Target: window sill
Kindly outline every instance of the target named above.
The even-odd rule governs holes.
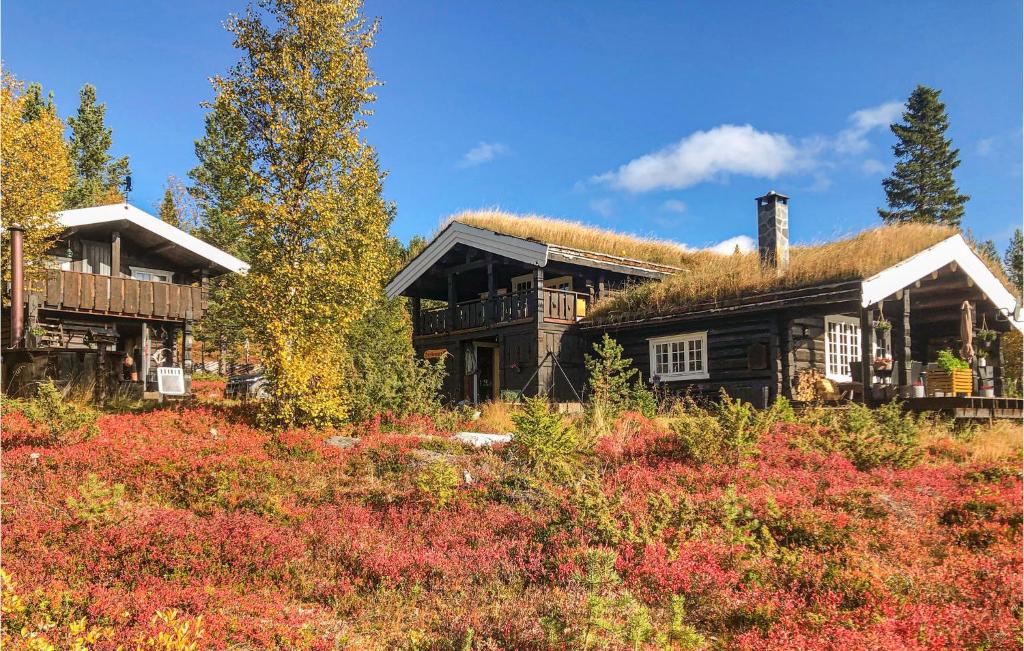
[[[700,380],[709,379],[709,374],[705,372],[706,373],[701,373],[669,374],[657,376],[657,381],[661,383],[668,382],[690,380]],[[654,381],[654,377],[652,377],[650,381]]]

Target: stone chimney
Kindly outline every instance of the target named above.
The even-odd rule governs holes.
[[[789,198],[774,191],[769,191],[766,195],[757,198],[758,247],[762,265],[775,269],[778,274],[784,273],[789,263],[788,204]]]

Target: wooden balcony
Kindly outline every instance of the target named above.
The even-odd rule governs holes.
[[[535,318],[538,293],[534,290],[496,296],[492,299],[479,299],[457,303],[452,310],[448,306],[422,311],[415,326],[415,335],[434,335],[450,332],[457,332],[503,326],[530,321]],[[590,300],[589,295],[565,290],[544,289],[540,298],[543,321],[553,323],[572,324],[585,316]]]
[[[205,313],[207,302],[202,288],[155,281],[145,281],[128,278],[118,278],[105,275],[59,270],[48,270],[44,289],[27,288],[27,293],[34,297],[40,309],[53,310],[153,320],[197,320]]]

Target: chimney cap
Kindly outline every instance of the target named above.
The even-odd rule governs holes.
[[[788,200],[789,197],[773,190],[771,190],[764,195],[754,198],[758,201],[765,199],[775,198],[780,199]]]

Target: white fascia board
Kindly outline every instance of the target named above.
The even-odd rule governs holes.
[[[385,290],[389,298],[394,298],[402,293],[454,246],[461,244],[520,261],[528,265],[542,267],[548,263],[548,246],[543,243],[498,233],[482,228],[467,225],[460,222],[452,222],[439,234],[387,284]]]
[[[122,221],[127,221],[155,234],[223,268],[236,273],[246,273],[249,268],[248,264],[224,251],[205,242],[129,204],[113,204],[89,208],[70,210],[57,213],[58,221],[64,228]]]
[[[956,261],[959,268],[973,280],[975,284],[995,306],[1006,314],[1010,323],[1020,331],[1024,333],[1024,320],[1020,321],[1013,318],[1017,300],[967,243],[959,233],[867,279],[862,282],[862,307],[873,305],[947,265]]]

